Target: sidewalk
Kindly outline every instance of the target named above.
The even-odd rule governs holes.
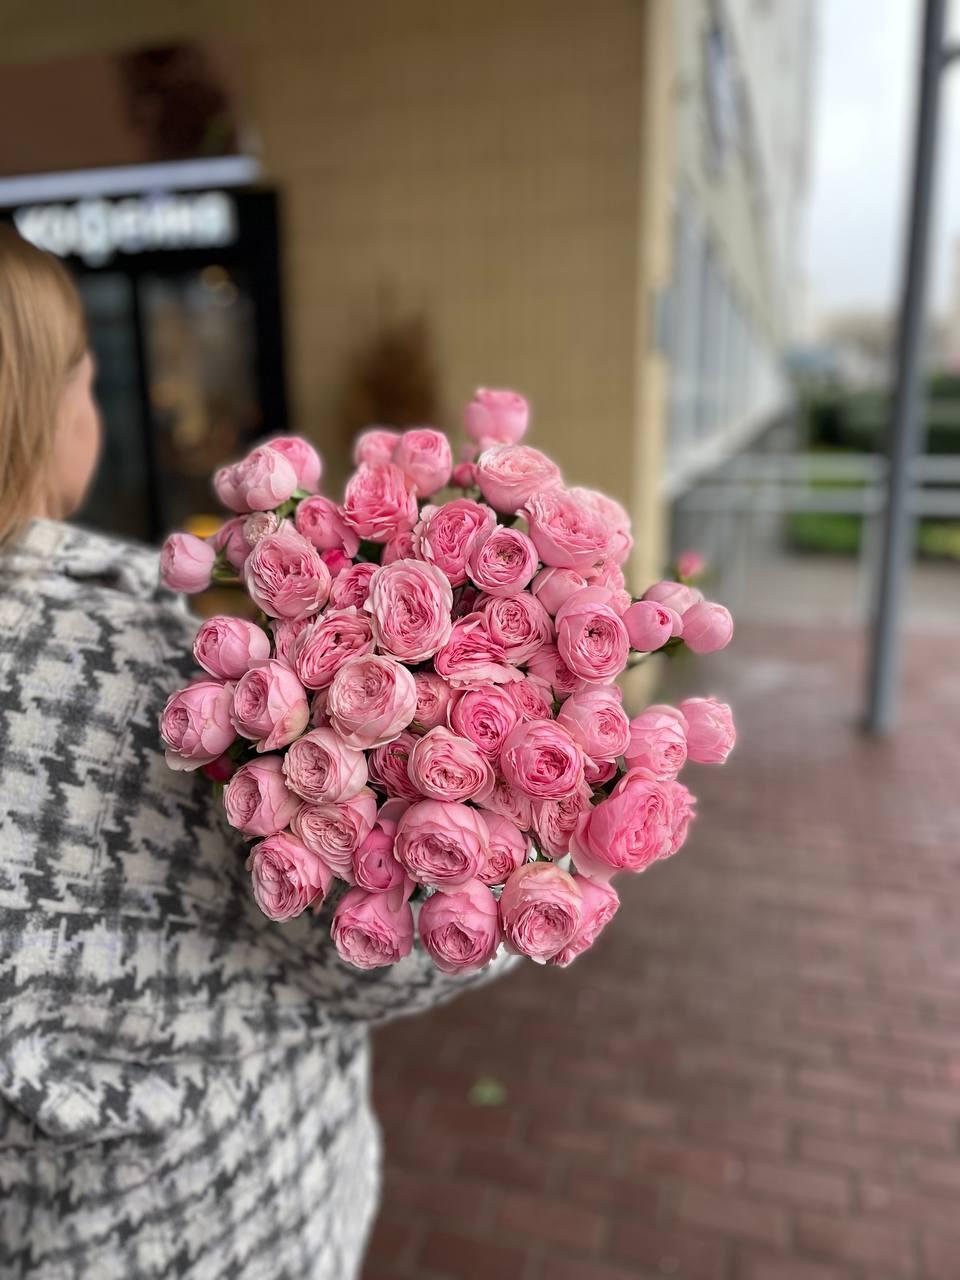
[[[566,972],[526,965],[501,983],[426,1017],[393,1025],[376,1037],[376,1095],[387,1144],[384,1202],[364,1280],[943,1280],[960,1279],[960,678],[955,637],[911,640],[901,731],[891,744],[869,743],[853,730],[860,685],[857,637],[755,626],[739,632],[732,652],[703,663],[704,691],[722,692],[735,703],[741,744],[724,770],[689,767],[683,778],[700,799],[700,819],[686,848],[673,860],[620,885],[624,906],[601,944]],[[483,1078],[503,1084],[503,1105],[474,1105],[469,1096]]]

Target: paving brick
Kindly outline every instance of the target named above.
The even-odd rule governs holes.
[[[960,1273],[960,1235],[954,1234],[949,1235],[928,1232],[923,1235],[921,1252],[927,1280],[956,1280]]]
[[[537,1244],[589,1252],[601,1249],[606,1233],[606,1219],[601,1213],[570,1201],[552,1197],[541,1197],[526,1193],[511,1193],[504,1197],[498,1209],[495,1220],[495,1231],[526,1237]]]
[[[844,1209],[848,1207],[851,1200],[850,1181],[847,1176],[833,1171],[802,1164],[784,1164],[767,1161],[753,1160],[748,1163],[745,1187],[758,1196],[810,1208],[818,1207]]]
[[[506,1280],[522,1280],[530,1255],[525,1250],[497,1242],[488,1235],[470,1236],[437,1229],[427,1233],[419,1253],[419,1268],[412,1273],[420,1278],[426,1270],[456,1280],[488,1280],[492,1277],[502,1277]],[[369,1280],[377,1280],[376,1273],[371,1271]]]
[[[615,1223],[612,1244],[613,1255],[639,1270],[645,1268],[667,1277],[679,1277],[700,1280],[725,1280],[731,1248],[730,1243],[720,1236],[697,1232],[686,1226],[678,1230],[675,1225],[662,1225],[624,1220]]]
[[[737,1272],[737,1280],[853,1280],[853,1273],[846,1267],[782,1257],[755,1257],[742,1260]]]
[[[734,1237],[784,1246],[788,1237],[788,1217],[782,1210],[774,1206],[744,1197],[718,1193],[687,1183],[679,1193],[673,1207],[678,1216],[685,1221],[726,1233]]]
[[[914,1276],[914,1257],[910,1232],[903,1227],[871,1219],[821,1214],[800,1214],[796,1224],[796,1237],[801,1247],[810,1253],[823,1255],[827,1258],[889,1270],[904,1276]]]

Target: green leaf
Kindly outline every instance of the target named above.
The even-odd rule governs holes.
[[[468,1095],[468,1100],[473,1106],[492,1107],[504,1105],[508,1099],[508,1093],[504,1084],[493,1076],[483,1076],[477,1078],[471,1086]]]

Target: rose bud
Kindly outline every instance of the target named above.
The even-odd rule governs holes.
[[[641,768],[646,770],[656,779],[664,781],[676,778],[688,758],[684,718],[672,707],[651,706],[630,721],[630,739],[624,754],[629,769]]]
[[[572,794],[582,786],[584,779],[584,764],[583,751],[563,726],[553,721],[530,721],[520,723],[507,738],[501,756],[501,773],[510,785],[533,799],[558,799]]]
[[[341,550],[350,558],[355,556],[359,548],[359,539],[354,531],[346,524],[340,507],[330,499],[319,495],[315,495],[305,499],[298,504],[294,518],[297,531],[322,553],[331,550]]]
[[[289,521],[284,521],[277,532],[262,539],[253,549],[244,566],[244,581],[248,592],[259,608],[272,617],[296,618],[315,613],[326,603],[331,590],[331,576],[329,570],[314,547],[300,535]]]
[[[358,887],[372,893],[388,893],[404,886],[406,879],[406,874],[394,855],[394,843],[397,823],[390,817],[389,808],[385,804],[371,830],[354,853],[352,867],[353,878]]]
[[[487,757],[469,739],[462,737],[439,725],[417,740],[410,754],[408,768],[410,779],[421,794],[434,800],[448,801],[483,800],[493,790],[494,774]]]
[[[391,461],[402,470],[410,483],[414,486],[419,497],[424,498],[430,497],[449,483],[453,467],[452,455],[448,440],[443,433],[429,428],[419,428],[405,431],[395,449]]]
[[[705,654],[717,651],[727,646],[733,636],[734,626],[732,617],[725,607],[717,603],[702,601],[695,604],[685,611],[682,616],[684,642],[694,653]]]
[[[218,530],[207,540],[217,553],[223,553],[228,563],[239,573],[250,553],[251,546],[244,535],[246,516],[236,516],[224,522]]]
[[[334,579],[353,565],[353,561],[341,549],[331,549],[320,553],[321,558],[328,568],[332,579]]]
[[[579,886],[571,875],[551,862],[526,863],[510,875],[499,901],[500,918],[505,941],[509,950],[542,962],[551,959],[571,943],[582,923],[582,896]]]
[[[297,475],[295,469],[281,452],[270,445],[263,445],[256,448],[232,468],[232,482],[236,491],[241,497],[246,511],[267,511],[275,508],[288,500],[297,488]]]
[[[300,806],[300,799],[288,790],[283,780],[282,767],[283,761],[279,755],[271,754],[243,765],[234,775],[223,791],[223,803],[228,822],[246,835],[265,836],[274,834],[286,828]]]
[[[273,920],[283,921],[299,916],[308,906],[321,904],[333,881],[333,874],[323,861],[287,832],[279,832],[253,846],[247,859],[246,868],[251,873],[254,897],[262,912]]]
[[[582,906],[581,924],[571,941],[548,962],[565,967],[591,946],[616,913],[620,905],[619,896],[611,884],[592,880],[585,876],[577,876],[574,880],[581,892]]]
[[[410,806],[399,820],[395,844],[395,855],[414,881],[445,891],[475,878],[484,858],[490,840],[486,823],[478,810],[461,803],[450,803],[433,800],[423,800]]]
[[[704,764],[721,764],[725,762],[736,741],[736,733],[730,706],[715,699],[707,697],[687,699],[679,704],[679,710],[685,721],[688,756],[694,762]]]
[[[639,652],[646,653],[659,649],[675,634],[680,634],[681,622],[679,615],[669,607],[653,601],[641,600],[632,604],[623,615],[623,622],[626,628],[631,647]]]
[[[464,424],[467,435],[483,449],[496,444],[516,445],[526,432],[529,420],[529,404],[524,397],[513,391],[479,388],[465,409]]]
[[[476,466],[471,460],[455,464],[452,474],[452,482],[454,486],[464,489],[470,489],[476,487]]]
[[[350,659],[341,666],[329,687],[326,710],[332,726],[347,745],[360,750],[366,750],[389,742],[412,722],[416,708],[416,685],[409,669],[387,656],[365,655]]]
[[[489,843],[476,877],[486,885],[492,886],[504,884],[510,874],[526,861],[528,846],[526,838],[514,822],[501,814],[486,811],[483,816],[488,829]]]
[[[554,616],[564,603],[576,592],[588,585],[586,578],[572,569],[551,567],[541,570],[532,581],[531,591],[544,606],[550,615]]]
[[[331,932],[336,949],[343,960],[362,969],[372,969],[396,963],[411,952],[413,940],[413,914],[401,888],[388,893],[371,893],[355,887],[346,893],[335,910]]]
[[[318,489],[323,469],[322,459],[313,445],[303,437],[287,435],[280,435],[269,439],[266,443],[272,449],[281,453],[293,469],[296,476],[296,488],[313,494]]]
[[[644,592],[642,599],[667,606],[680,616],[694,604],[704,600],[701,592],[695,588],[682,583],[667,580],[663,580],[654,584]]]
[[[288,786],[301,798],[313,804],[334,803],[348,800],[359,793],[367,783],[367,765],[364,753],[346,746],[331,728],[315,728],[293,742],[283,758],[283,772]]]
[[[160,555],[160,578],[164,586],[173,591],[194,594],[203,591],[209,587],[216,554],[214,547],[207,541],[187,533],[174,533],[169,536],[163,545]]]
[[[677,574],[680,579],[686,581],[700,577],[706,569],[706,562],[704,557],[700,552],[693,550],[687,550],[678,555],[676,563]]]
[[[421,905],[418,923],[419,934],[425,949],[442,972],[453,974],[481,969],[496,955],[501,937],[497,902],[489,888],[478,880],[471,880],[449,892],[434,894]]]
[[[248,669],[252,662],[267,659],[270,655],[270,640],[262,628],[246,620],[229,616],[214,616],[204,621],[198,630],[193,645],[193,653],[198,664],[211,674],[225,680],[238,680]]]
[[[445,574],[436,566],[416,560],[401,560],[378,568],[371,578],[367,608],[371,615],[374,638],[380,651],[407,664],[419,663],[434,656],[451,636],[452,587]]]
[[[166,747],[166,762],[171,769],[190,772],[217,759],[232,745],[236,737],[232,716],[235,686],[211,680],[200,680],[175,693],[168,699],[160,718],[160,731]]]
[[[241,515],[249,512],[250,508],[246,502],[245,496],[239,487],[236,464],[231,464],[218,469],[215,473],[213,479],[213,486],[216,494],[221,503],[230,510]]]
[[[390,462],[401,437],[398,431],[382,428],[373,428],[362,433],[356,440],[353,456],[354,465],[358,467],[362,464],[380,464]]]
[[[233,700],[233,719],[236,729],[242,736],[256,741],[258,753],[275,750],[292,742],[306,728],[309,717],[309,708],[305,691],[296,676],[284,662],[273,659],[255,662],[236,685]]]
[[[412,529],[417,521],[418,511],[415,491],[409,487],[404,473],[392,463],[370,464],[363,463],[347,482],[342,510],[345,522],[361,538],[382,543],[401,531]]]

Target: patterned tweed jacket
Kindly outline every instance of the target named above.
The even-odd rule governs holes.
[[[357,1272],[377,1198],[378,1133],[368,1100],[369,1023],[428,1007],[466,984],[442,975],[418,951],[394,968],[364,974],[341,964],[328,939],[329,920],[310,916],[279,926],[262,917],[251,898],[240,848],[202,779],[166,769],[158,744],[157,717],[170,689],[190,675],[189,647],[195,625],[173,597],[157,589],[157,558],[147,550],[42,520],[0,558],[0,1276],[139,1280],[143,1277],[350,1280]]]

